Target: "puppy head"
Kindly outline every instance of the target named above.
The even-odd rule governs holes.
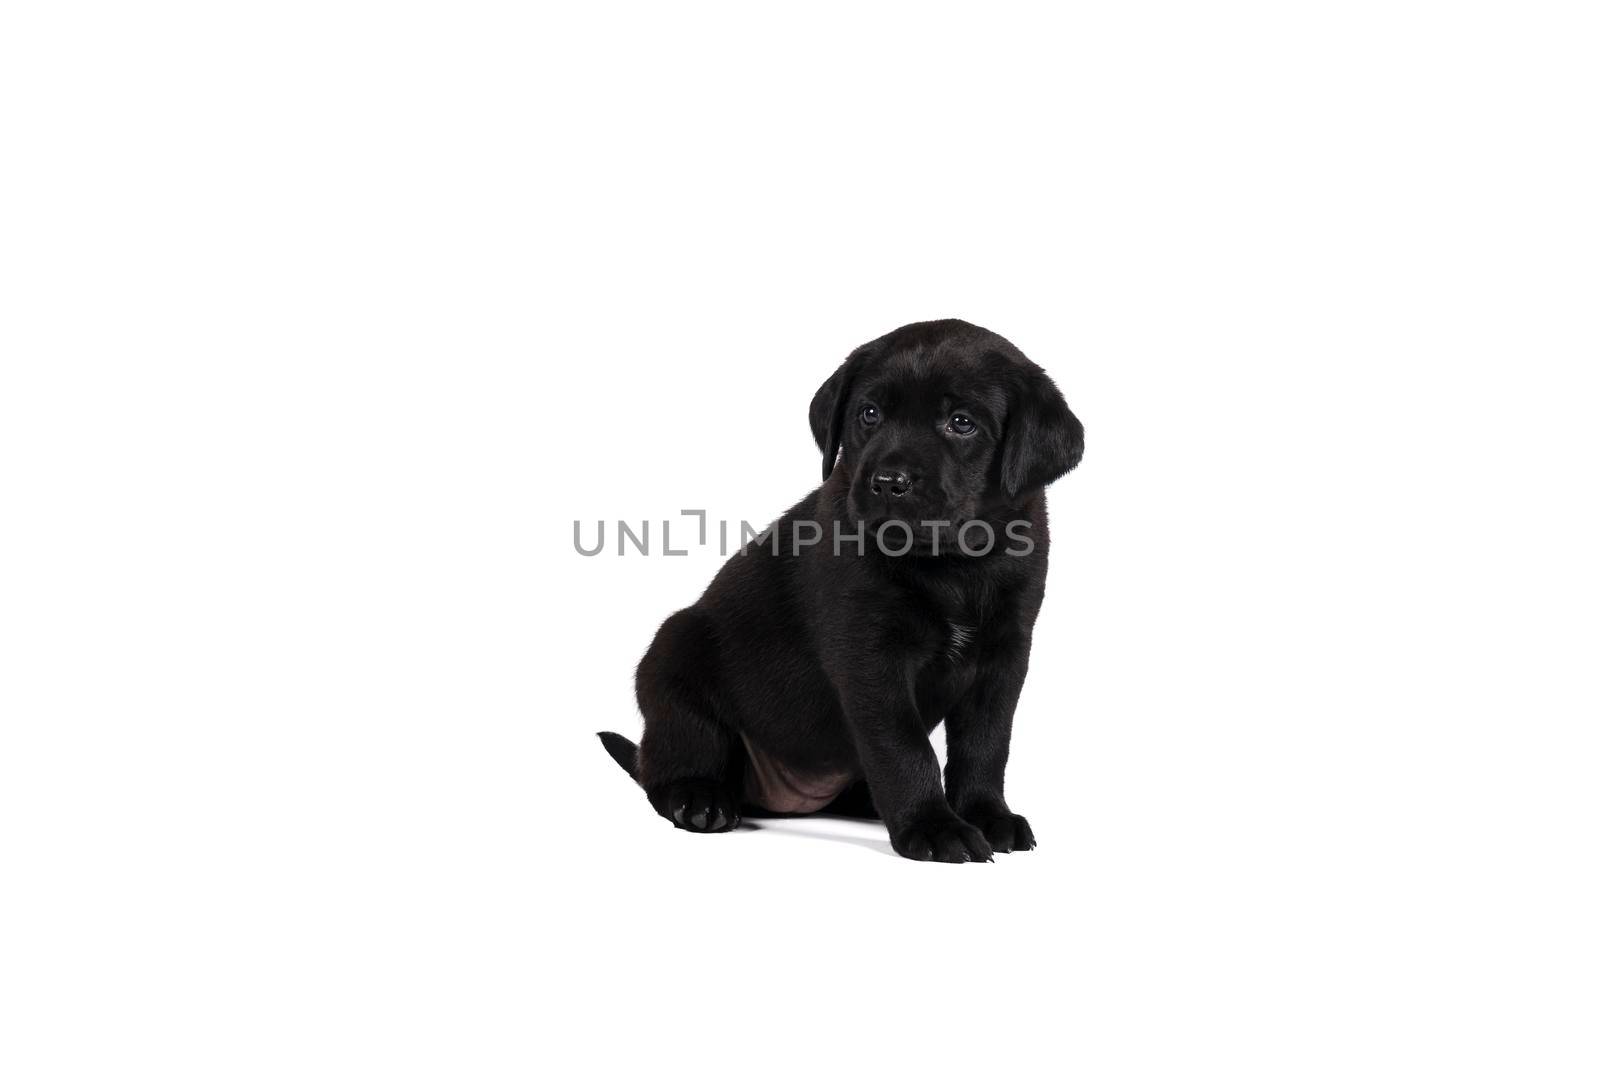
[[[813,435],[822,451],[824,479],[834,473],[836,461],[849,485],[848,508],[851,519],[872,525],[898,518],[920,531],[924,522],[961,523],[1021,503],[1077,465],[1083,451],[1083,427],[1048,376],[1003,337],[956,319],[907,325],[856,349],[814,395],[810,413]]]

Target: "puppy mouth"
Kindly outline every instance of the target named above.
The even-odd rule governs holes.
[[[971,521],[971,516],[925,515],[906,513],[898,514],[892,512],[859,517],[853,519],[873,542],[895,550],[907,547],[916,552],[936,551],[942,554],[955,551],[957,534],[967,522]]]
[[[862,522],[867,532],[875,535],[881,530],[887,529],[904,531],[908,526],[918,540],[930,540],[936,531],[941,535],[960,527],[965,519],[957,517],[906,515],[889,514],[865,518]]]
[[[850,525],[861,530],[876,543],[897,554],[904,549],[920,554],[931,551],[941,554],[953,551],[957,531],[976,516],[968,509],[952,509],[936,485],[921,483],[910,494],[895,494],[890,486],[875,494],[871,482],[857,481],[847,498],[845,511]]]

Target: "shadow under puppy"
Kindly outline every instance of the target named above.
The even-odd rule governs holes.
[[[959,862],[1035,847],[1033,831],[1006,803],[1003,787],[1014,711],[1027,670],[1032,632],[1045,587],[1049,542],[1043,489],[1080,462],[1084,429],[1048,376],[1004,338],[957,319],[907,325],[856,349],[814,395],[810,409],[811,430],[823,454],[824,483],[723,567],[697,603],[667,618],[637,669],[636,690],[646,726],[639,746],[612,732],[599,735],[609,752],[642,786],[658,814],[695,833],[732,830],[744,812],[880,814],[896,851],[913,859]],[[944,782],[928,735],[941,720],[947,724],[948,758]]]

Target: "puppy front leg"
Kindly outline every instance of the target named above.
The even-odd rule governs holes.
[[[857,681],[844,692],[845,713],[874,802],[889,831],[892,845],[899,854],[914,859],[948,862],[985,861],[992,859],[992,849],[980,830],[958,817],[944,797],[937,760],[905,682],[884,678]]]
[[[971,697],[949,713],[946,722],[948,761],[946,772],[948,798],[955,812],[982,830],[989,844],[1000,853],[1033,849],[1036,840],[1027,820],[1011,811],[1004,797],[1004,779],[1015,709],[1027,671],[1028,649],[1025,638],[1010,650],[994,652],[986,662]]]

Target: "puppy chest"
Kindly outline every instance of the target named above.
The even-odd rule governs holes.
[[[977,630],[975,625],[953,621],[946,622],[942,652],[944,657],[953,662],[959,662],[970,657],[975,648]]]

